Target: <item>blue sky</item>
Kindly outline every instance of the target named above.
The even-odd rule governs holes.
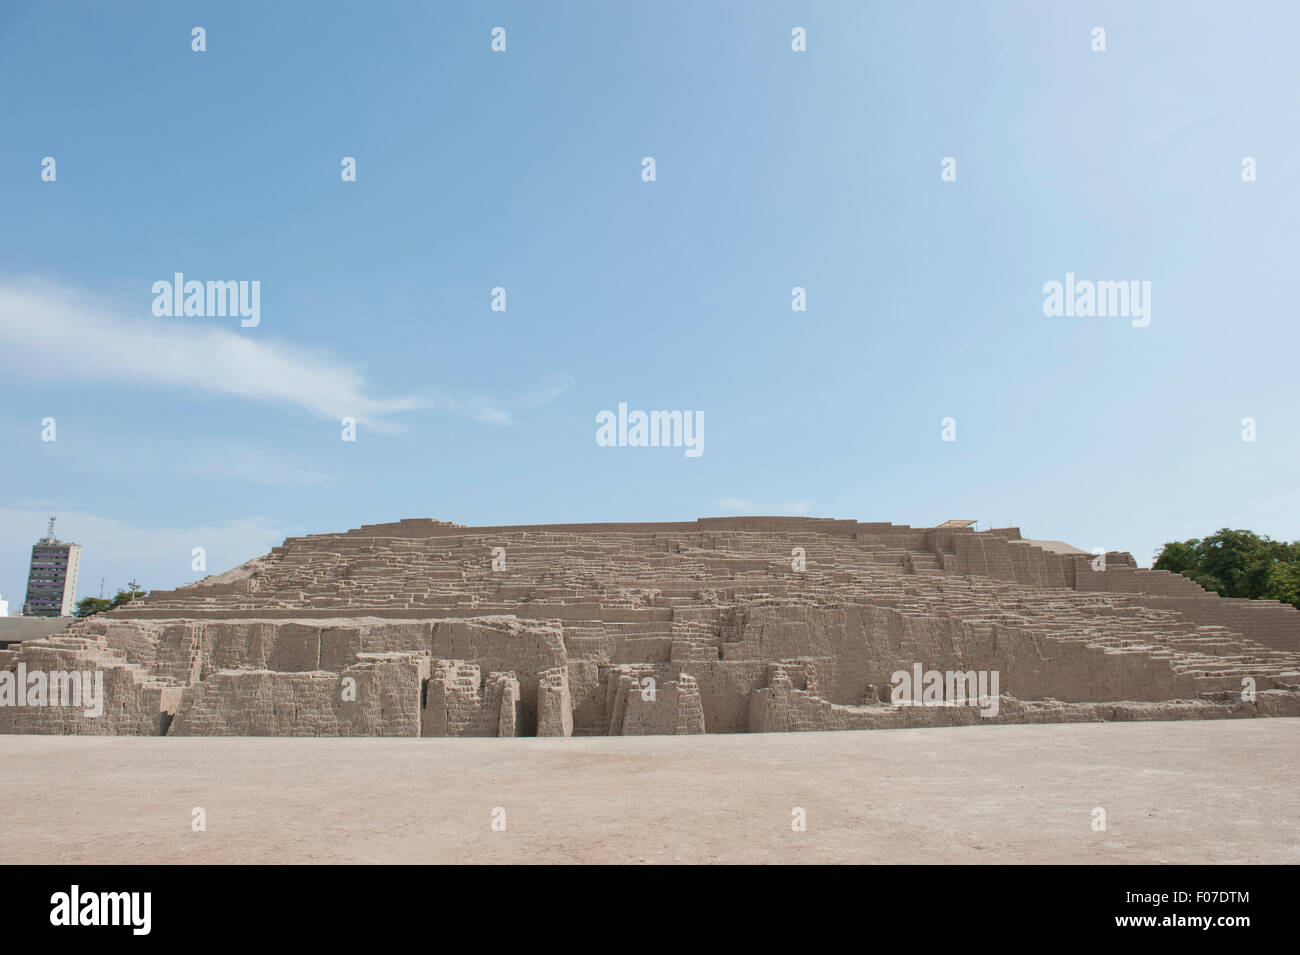
[[[927,525],[959,517],[1149,559],[1159,544],[1237,525],[1288,540],[1300,535],[1295,237],[1300,217],[1300,9],[1293,5],[949,3],[374,4],[49,4],[0,7],[0,596],[21,605],[29,548],[55,513],[60,536],[83,543],[82,595],[137,579],[149,589],[188,582],[195,545],[217,573],[294,536],[416,516],[476,524],[690,519],[739,513],[794,513]],[[1043,315],[1043,285],[1070,273],[1093,280],[1151,281],[1151,322]],[[152,315],[153,284],[178,272],[190,279],[260,281],[262,321]],[[634,409],[702,412],[705,450],[596,446],[594,416],[623,402]],[[356,442],[341,441],[341,415],[360,417]],[[356,158],[357,182],[340,180],[342,157]],[[791,311],[792,287],[807,289],[807,312]],[[941,182],[940,161],[956,158],[957,181]],[[807,52],[791,51],[793,27],[806,28]],[[955,417],[957,441],[941,441],[941,419]],[[1257,160],[1258,181],[1242,182],[1244,156]],[[506,28],[506,52],[489,49],[495,26]],[[191,50],[192,27],[206,29],[206,52]],[[496,286],[507,289],[507,311],[489,308]],[[56,418],[56,441],[41,441],[43,418]],[[1256,418],[1257,441],[1240,440],[1246,416]],[[1095,26],[1106,28],[1106,51],[1090,49]],[[644,156],[656,159],[656,181],[641,180]],[[56,159],[56,181],[41,181],[45,156]]]

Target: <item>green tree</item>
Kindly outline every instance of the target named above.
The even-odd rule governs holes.
[[[1225,588],[1223,582],[1202,570],[1200,566],[1198,549],[1201,543],[1197,538],[1189,541],[1167,543],[1154,563],[1153,568],[1180,574],[1194,581],[1206,589],[1223,594]]]
[[[76,605],[75,616],[84,617],[114,609],[120,607],[137,599],[149,595],[140,586],[136,580],[132,579],[125,588],[120,588],[112,599],[89,597],[82,598]]]
[[[87,596],[78,601],[74,615],[78,617],[85,617],[114,608],[113,600]]]
[[[119,589],[113,600],[113,607],[119,607],[143,596],[147,596],[147,592],[143,590],[135,579],[132,579],[125,589]]]
[[[1221,596],[1254,599],[1267,598],[1280,600],[1300,607],[1300,542],[1291,543],[1276,541],[1249,531],[1224,528],[1206,538],[1166,543],[1154,564],[1154,568],[1181,574]]]
[[[1289,562],[1279,562],[1270,569],[1269,576],[1269,596],[1280,601],[1291,604],[1300,608],[1300,560],[1293,560]]]

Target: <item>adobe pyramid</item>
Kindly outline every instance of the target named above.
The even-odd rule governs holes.
[[[1128,553],[1108,553],[1104,563],[1064,545],[1024,541],[1016,528],[977,532],[957,521],[934,529],[800,517],[744,517],[673,523],[468,527],[431,520],[411,520],[295,539],[228,573],[75,623],[68,632],[0,651],[0,669],[103,669],[108,702],[99,719],[67,707],[0,707],[0,732],[198,735],[364,735],[443,736],[654,734],[875,728],[996,722],[1042,722],[1300,715],[1300,611],[1277,602],[1222,599],[1179,575],[1138,569]],[[894,704],[890,685],[912,670],[997,674],[997,706]]]

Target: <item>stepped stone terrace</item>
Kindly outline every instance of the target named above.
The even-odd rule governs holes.
[[[1300,716],[1300,611],[1277,602],[1222,599],[1179,575],[1140,569],[1126,552],[1094,557],[1061,544],[1023,540],[1016,528],[975,531],[964,521],[932,528],[797,517],[743,517],[672,523],[467,527],[435,520],[409,520],[293,539],[232,571],[73,624],[65,631],[0,650],[0,671],[103,671],[106,703],[99,717],[73,706],[0,706],[0,732],[179,735],[557,736],[842,730],[981,723]],[[914,670],[998,674],[997,707],[908,705],[892,700],[895,674]]]

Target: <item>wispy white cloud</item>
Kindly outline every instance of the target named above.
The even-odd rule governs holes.
[[[516,410],[534,410],[555,400],[573,387],[574,379],[570,376],[561,376],[552,385],[526,393],[516,400],[498,401],[488,398],[462,399],[434,399],[432,406],[468,417],[474,420],[497,425],[507,425],[514,422]]]
[[[147,319],[116,315],[79,294],[44,283],[0,284],[0,366],[8,375],[41,374],[57,353],[60,376],[81,381],[162,386],[234,396],[250,400],[295,406],[317,417],[338,420],[347,415],[376,430],[401,431],[392,416],[434,406],[428,397],[412,394],[388,398],[376,396],[361,372],[324,350],[272,340],[263,334],[205,324],[203,320]]]
[[[469,399],[437,399],[434,407],[484,423],[499,425],[505,425],[514,422],[511,413],[499,403],[489,398],[480,397]]]
[[[570,377],[514,400],[415,393],[380,398],[361,371],[326,350],[272,339],[261,329],[253,331],[211,324],[211,320],[126,317],[112,312],[81,293],[44,282],[0,282],[0,369],[9,375],[38,377],[57,353],[60,375],[80,381],[168,387],[233,396],[248,400],[294,406],[320,418],[338,421],[346,416],[381,433],[407,430],[393,417],[410,411],[439,410],[496,426],[513,423],[515,409],[535,409],[555,399],[574,385]]]
[[[572,388],[575,382],[572,376],[566,375],[558,378],[552,385],[529,393],[523,396],[521,403],[529,407],[540,407],[556,399]]]

